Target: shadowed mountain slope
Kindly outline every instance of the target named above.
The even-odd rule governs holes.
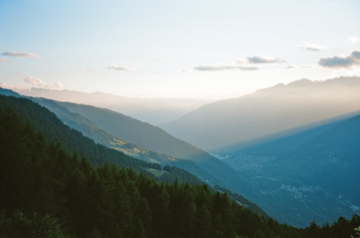
[[[360,179],[360,115],[354,116],[349,115],[348,117],[327,122],[303,130],[272,138],[246,146],[242,144],[229,147],[219,152],[224,162],[236,169],[254,186],[254,190],[242,193],[247,197],[258,204],[277,219],[282,220],[284,216],[290,221],[305,225],[307,220],[312,218],[318,222],[332,222],[339,216],[350,217],[355,213],[360,214],[360,188],[356,185]]]

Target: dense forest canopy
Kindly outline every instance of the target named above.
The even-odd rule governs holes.
[[[231,200],[226,193],[215,191],[207,185],[196,182],[192,184],[185,182],[188,178],[173,179],[173,177],[161,182],[143,168],[159,169],[154,165],[123,156],[119,157],[118,152],[106,155],[109,161],[100,160],[102,152],[111,153],[89,140],[86,154],[91,158],[73,153],[75,147],[84,145],[75,143],[77,138],[65,138],[61,140],[51,140],[48,133],[67,134],[63,131],[57,131],[56,125],[53,130],[41,131],[39,125],[57,121],[56,117],[49,119],[41,117],[38,110],[45,110],[27,100],[0,96],[0,237],[153,237],[348,237],[355,234],[354,228],[360,225],[360,216],[354,216],[351,221],[341,217],[333,224],[320,226],[314,222],[304,229],[300,229],[281,224],[270,218],[263,217]],[[38,114],[39,126],[33,125],[27,116],[32,113]],[[25,111],[17,110],[15,101],[21,104],[29,104]],[[175,168],[167,167],[166,173],[173,171],[182,174]]]

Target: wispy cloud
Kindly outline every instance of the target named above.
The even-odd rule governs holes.
[[[269,64],[280,63],[284,63],[285,61],[280,59],[267,56],[249,56],[244,59],[238,59],[234,61],[237,64]]]
[[[318,64],[321,66],[331,68],[337,69],[344,68],[350,68],[358,66],[360,66],[360,51],[352,51],[350,55],[346,56],[336,56],[327,58],[323,58],[319,60]]]
[[[220,63],[212,65],[203,65],[194,67],[193,69],[199,71],[223,71],[233,70],[254,71],[262,69],[254,65],[265,64],[283,63],[286,62],[280,59],[279,59],[266,56],[250,56],[243,59],[239,59],[235,60],[228,64],[220,64]]]
[[[307,69],[314,68],[315,65],[309,65],[311,64],[305,65],[297,65],[291,64],[286,66],[283,68],[289,70],[294,69]]]
[[[35,87],[44,88],[49,88],[48,85],[39,78],[28,76],[27,75],[24,79],[24,81],[30,84]]]
[[[60,82],[56,82],[54,86],[49,85],[43,81],[39,78],[28,76],[27,75],[24,79],[24,81],[28,83],[34,87],[38,88],[47,89],[54,89],[59,90],[63,89],[62,83]]]
[[[313,44],[307,43],[303,44],[298,46],[298,47],[305,50],[317,52],[322,50],[326,49],[326,47],[322,45]]]
[[[3,63],[7,62],[6,59],[0,58],[0,63]]]
[[[194,70],[201,71],[218,71],[235,70],[243,70],[247,71],[258,70],[260,69],[257,67],[249,66],[245,66],[227,65],[206,65],[204,66],[200,66],[194,67]]]
[[[1,54],[5,56],[18,57],[35,58],[40,58],[40,56],[30,52],[26,53],[22,52],[10,51],[6,51],[8,52],[4,52]]]
[[[350,42],[355,44],[356,43],[360,43],[360,37],[357,37],[353,36],[348,38]]]
[[[278,63],[282,63],[286,61],[284,61],[279,59],[266,56],[249,56],[251,57],[246,57],[246,63],[253,64],[261,64]],[[242,61],[238,61],[239,63]]]
[[[106,68],[120,71],[130,71],[128,72],[133,71],[135,70],[132,68],[121,66],[117,65],[113,64],[115,65],[111,65]]]

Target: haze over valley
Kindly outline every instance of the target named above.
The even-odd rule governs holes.
[[[87,93],[76,91],[60,90],[56,90],[36,88],[31,88],[26,90],[18,90],[22,95],[46,98],[64,102],[70,102],[91,105],[102,108],[107,108],[130,116],[142,121],[150,123],[154,125],[164,124],[168,123],[197,108],[209,102],[205,100],[166,98],[136,98],[126,97],[103,93],[99,92]]]

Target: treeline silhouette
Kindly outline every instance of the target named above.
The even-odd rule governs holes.
[[[184,183],[172,177],[165,181],[160,182],[140,166],[132,168],[128,163],[119,164],[117,156],[112,165],[99,160],[93,154],[93,161],[64,149],[62,141],[49,141],[44,133],[55,133],[56,129],[41,133],[25,116],[12,108],[0,103],[0,237],[152,237],[348,237],[355,232],[352,230],[360,224],[360,216],[354,216],[350,221],[343,218],[331,225],[318,226],[315,222],[305,229],[300,229],[280,224],[272,219],[261,216],[230,199],[226,193],[216,192],[205,184],[195,182],[194,184]],[[34,109],[41,123],[53,123],[43,119],[41,114]],[[170,174],[171,170],[182,171],[168,166],[166,173]],[[68,146],[75,142],[68,138]],[[13,99],[24,103],[22,99]],[[187,180],[187,178],[178,177],[182,180]]]

